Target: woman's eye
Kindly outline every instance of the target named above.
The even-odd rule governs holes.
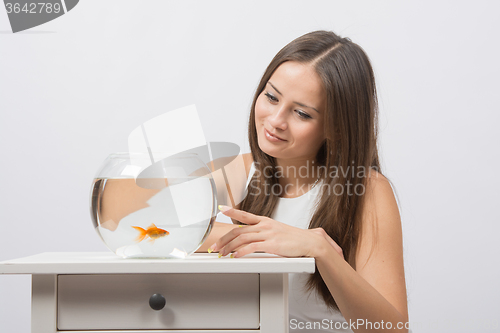
[[[275,96],[268,92],[266,92],[265,95],[269,101],[269,102],[274,103],[278,103],[279,101]],[[308,119],[312,118],[311,116],[304,112],[300,110],[295,110],[295,111],[299,116],[300,118],[304,119]]]
[[[266,94],[265,92],[265,95],[268,99],[269,101],[274,102],[278,102],[278,99],[274,96],[271,94],[267,92]]]
[[[300,117],[304,119],[308,119],[313,118],[306,113],[299,110],[296,110],[296,112],[299,116]]]

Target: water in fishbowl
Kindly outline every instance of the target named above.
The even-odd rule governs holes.
[[[149,178],[136,179],[132,178],[96,178],[93,184],[91,198],[91,213],[94,226],[108,248],[120,256],[127,258],[184,258],[192,253],[203,243],[210,231],[214,221],[213,210],[214,205],[211,179],[204,177],[194,177],[192,178]]]

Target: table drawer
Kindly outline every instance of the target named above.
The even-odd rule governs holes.
[[[98,275],[58,275],[57,325],[59,330],[173,329],[259,329],[259,274],[203,274],[195,273],[187,274],[120,274]],[[162,294],[167,302],[164,308],[156,311],[149,306],[149,299],[154,294]]]

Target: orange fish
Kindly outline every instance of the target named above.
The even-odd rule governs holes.
[[[153,222],[148,228],[147,230],[144,229],[140,227],[135,226],[131,226],[135,229],[140,233],[138,237],[134,240],[138,243],[142,241],[147,235],[150,239],[148,240],[152,243],[154,243],[156,239],[169,235],[169,232],[163,229],[157,228],[155,224]]]

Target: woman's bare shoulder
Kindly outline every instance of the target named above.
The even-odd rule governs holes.
[[[373,237],[380,239],[392,235],[397,235],[401,233],[401,221],[398,204],[390,180],[381,173],[373,170],[368,176],[363,196],[362,215],[362,221],[361,232],[362,245],[370,244],[373,245]]]
[[[247,154],[242,154],[244,164],[247,178],[248,178],[251,166],[251,165],[253,162],[252,154],[250,153],[245,153]]]
[[[218,202],[228,205],[234,205],[237,209],[240,203],[244,200],[246,181],[248,178],[253,160],[250,152],[245,154],[240,154],[236,156],[224,157],[215,161],[217,163],[214,163],[222,166],[221,170],[217,170],[212,174],[217,188]]]
[[[370,168],[370,169],[367,176],[368,180],[369,183],[373,183],[371,184],[374,185],[378,182],[385,182],[389,183],[389,180],[380,172],[374,168]]]
[[[246,175],[247,179],[253,162],[252,153],[246,153],[244,154],[240,154],[236,156],[231,156],[219,158],[213,161],[216,168],[222,166],[223,166],[226,173]],[[245,173],[242,172],[242,169],[244,169]]]
[[[377,209],[375,208],[385,209],[397,207],[394,192],[390,180],[381,173],[376,170],[371,169],[367,177],[365,192],[365,209]]]

